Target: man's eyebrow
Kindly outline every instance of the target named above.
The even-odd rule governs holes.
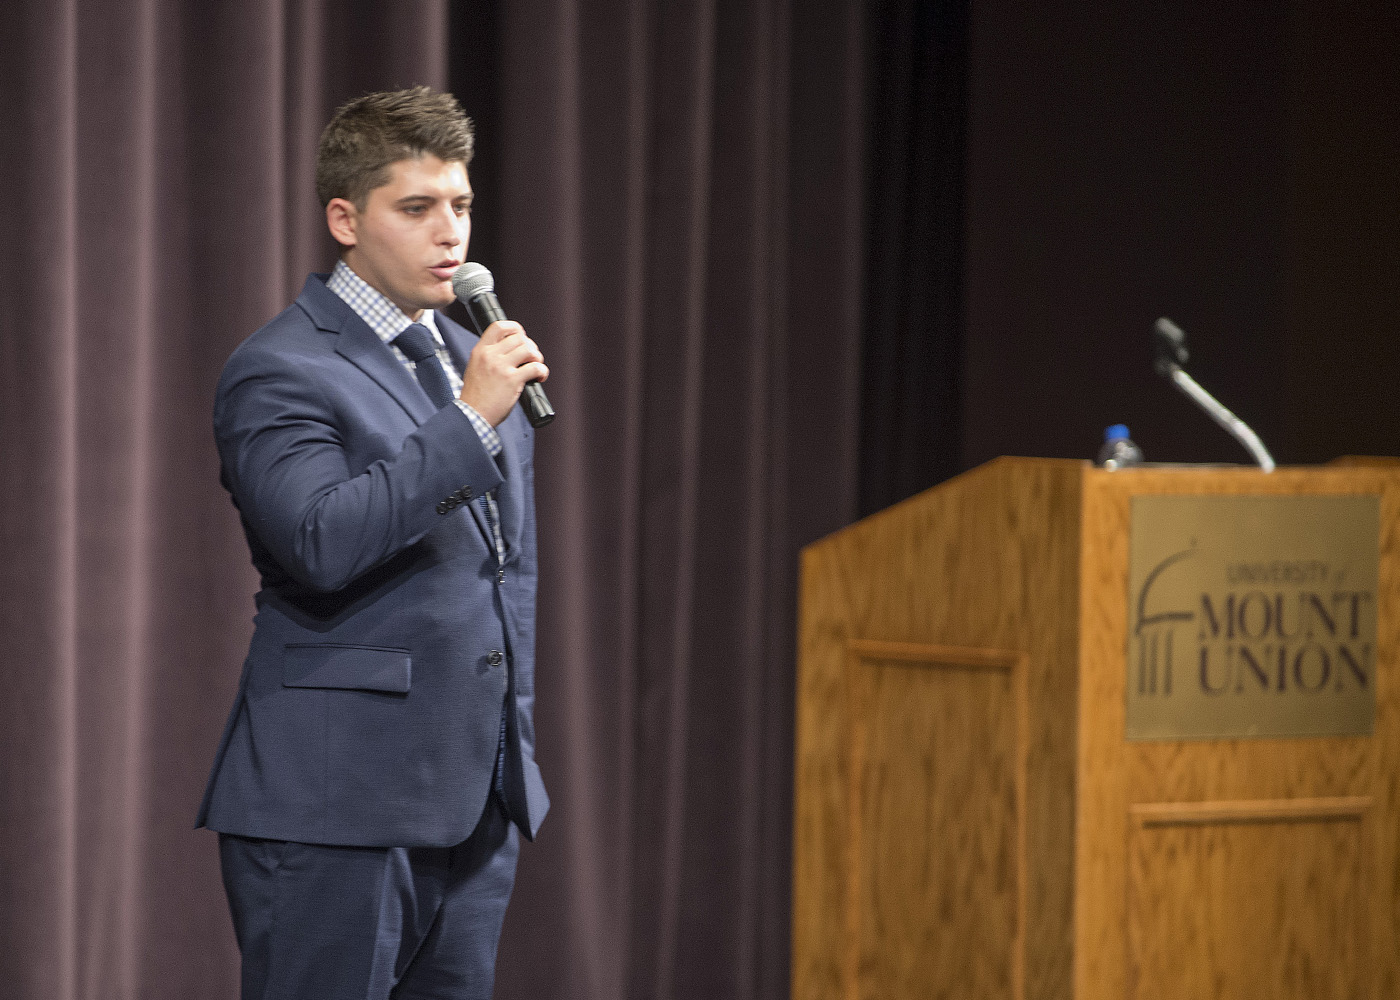
[[[401,206],[416,203],[431,203],[439,200],[436,196],[425,194],[412,194],[401,197],[394,204]],[[452,203],[465,202],[470,203],[474,201],[474,193],[470,192],[458,196],[452,199]]]

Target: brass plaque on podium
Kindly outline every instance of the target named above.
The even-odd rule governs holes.
[[[1128,739],[1201,739],[1359,735],[1370,734],[1374,724],[1379,546],[1379,496],[1140,496],[1132,499],[1128,609],[1126,734]]]

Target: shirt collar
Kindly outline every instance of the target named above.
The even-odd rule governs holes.
[[[326,283],[327,287],[343,300],[376,334],[384,343],[389,344],[414,321],[389,299],[363,279],[343,261],[339,259]],[[437,328],[433,309],[425,309],[417,322],[426,327],[439,345],[444,343]]]

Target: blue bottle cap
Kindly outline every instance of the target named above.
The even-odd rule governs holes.
[[[1105,441],[1129,439],[1130,435],[1128,426],[1125,424],[1115,424],[1106,428],[1104,435]]]

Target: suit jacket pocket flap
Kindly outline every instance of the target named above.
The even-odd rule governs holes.
[[[288,644],[285,648],[283,684],[288,687],[348,689],[401,693],[409,692],[411,677],[411,658],[408,650],[391,648],[327,644]]]

